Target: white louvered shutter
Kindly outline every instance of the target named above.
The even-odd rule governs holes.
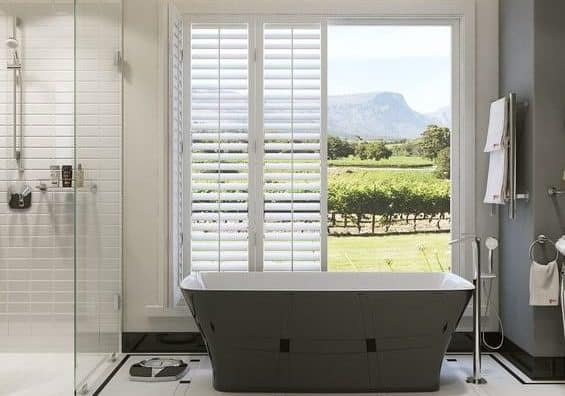
[[[190,34],[191,111],[190,130],[190,256],[191,271],[248,271],[248,236],[249,218],[248,209],[249,163],[248,150],[249,128],[248,116],[249,96],[249,41],[247,24],[222,24],[192,23]]]
[[[170,103],[169,109],[170,147],[170,164],[171,168],[170,191],[172,199],[171,208],[171,259],[173,263],[177,281],[179,285],[184,276],[183,269],[183,23],[182,18],[174,6],[170,4],[169,9],[169,81]]]
[[[317,24],[265,24],[263,34],[263,88],[264,179],[263,271],[321,271],[321,265],[321,150],[321,26]]]

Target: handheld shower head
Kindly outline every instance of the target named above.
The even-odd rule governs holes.
[[[496,238],[492,237],[488,237],[485,241],[485,244],[488,250],[495,250],[498,246],[498,241]]]
[[[19,44],[18,40],[13,36],[8,38],[5,42],[6,46],[10,52],[11,54],[11,59],[8,63],[8,68],[11,69],[18,69],[22,66],[20,61],[18,52]]]
[[[13,37],[9,37],[6,41],[5,43],[8,49],[16,50],[19,46],[19,43],[17,39]]]
[[[486,247],[488,250],[488,256],[489,274],[493,274],[494,272],[494,260],[493,251],[497,249],[499,244],[497,239],[490,236],[486,238],[485,243]]]

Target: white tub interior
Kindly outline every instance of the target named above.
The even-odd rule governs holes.
[[[181,288],[189,290],[197,290],[284,291],[421,291],[450,290],[473,290],[473,286],[470,282],[454,274],[448,273],[340,273],[318,272],[245,272],[202,272],[204,273],[193,274],[184,279]]]

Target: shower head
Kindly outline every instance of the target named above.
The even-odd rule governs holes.
[[[486,244],[487,249],[491,251],[497,249],[498,245],[498,241],[496,238],[492,237],[488,237],[485,241],[485,246]]]
[[[5,42],[7,47],[14,50],[18,48],[19,47],[19,43],[17,39],[13,37],[9,37]]]
[[[7,47],[11,54],[11,59],[8,63],[8,68],[16,70],[21,68],[21,64],[18,52],[19,44],[18,40],[13,36],[12,36],[5,40],[6,47]]]

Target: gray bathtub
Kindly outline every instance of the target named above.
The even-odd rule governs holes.
[[[187,277],[182,284],[183,294],[205,340],[213,366],[214,388],[219,391],[242,392],[390,392],[433,391],[438,389],[442,361],[451,337],[472,294],[472,284],[453,274],[425,273],[201,273]]]

